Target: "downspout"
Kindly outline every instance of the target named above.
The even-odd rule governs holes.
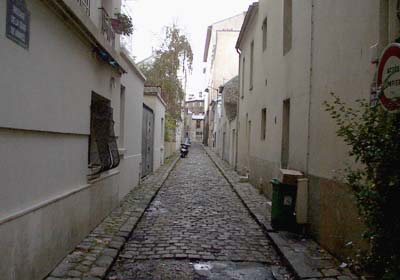
[[[311,0],[311,28],[310,33],[311,31],[310,38],[310,59],[309,80],[309,92],[308,113],[308,125],[307,130],[308,128],[307,137],[307,145],[306,166],[306,173],[307,177],[309,175],[310,163],[310,150],[311,142],[310,144],[311,132],[311,115],[312,97],[313,85],[312,81],[313,77],[313,60],[314,38],[314,0]]]
[[[239,75],[238,74],[239,82],[239,93],[237,105],[237,109],[236,126],[236,132],[235,155],[235,159],[234,170],[237,171],[238,167],[238,151],[239,133],[239,126],[240,106],[239,107],[240,103],[241,96],[240,89],[241,88],[240,81],[242,80],[240,76],[241,57],[241,53],[238,47],[236,50],[239,55],[239,67],[238,71]]]

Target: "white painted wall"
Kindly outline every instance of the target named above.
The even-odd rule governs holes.
[[[165,105],[164,104],[157,95],[144,93],[144,104],[151,108],[154,114],[154,144],[153,167],[153,171],[156,171],[164,162],[164,136],[163,132],[165,128]],[[161,125],[163,123],[164,127],[163,129]],[[160,120],[164,120],[163,122]]]
[[[267,182],[278,174],[281,158],[282,124],[283,100],[290,98],[291,105],[290,130],[289,167],[300,170],[306,170],[307,124],[309,77],[310,53],[310,1],[293,1],[293,35],[292,48],[287,54],[283,56],[283,6],[282,2],[264,0],[259,2],[259,7],[258,11],[249,23],[247,31],[241,43],[240,68],[240,85],[241,93],[239,114],[240,130],[239,134],[238,167],[243,173],[250,168],[250,161],[268,166],[269,172],[256,171],[252,173],[254,182],[262,181]],[[266,140],[261,139],[261,112],[263,108],[267,108]],[[254,40],[254,53],[253,88],[250,90],[250,45]],[[262,25],[265,18],[268,18],[267,48],[263,51],[262,42]],[[244,73],[246,79],[243,87],[242,82],[243,56],[245,60]],[[251,120],[251,134],[248,138],[247,125]]]
[[[122,140],[120,136],[119,148],[124,150],[121,157],[121,161],[119,169],[121,170],[121,181],[119,194],[120,200],[131,190],[138,185],[140,179],[141,165],[141,152],[142,138],[141,134],[142,130],[142,126],[143,102],[144,76],[138,69],[132,60],[131,60],[123,50],[122,57],[125,59],[129,66],[128,73],[122,76],[121,83],[125,88],[125,102],[124,107],[125,111],[124,126],[119,128],[125,130],[119,134],[124,136]]]
[[[235,45],[245,14],[246,13],[242,13],[215,23],[211,26],[212,30],[210,36],[210,44],[206,48],[207,55],[206,68],[206,77],[207,85],[204,87],[209,89],[209,93],[207,95],[205,105],[205,110],[211,110],[210,105],[212,101],[217,99],[217,89],[232,78],[238,74],[238,54],[235,49]],[[213,148],[213,137],[214,133],[218,134],[219,128],[218,117],[214,119],[214,124],[209,123],[209,130],[208,145]],[[217,134],[217,142],[219,141],[219,137]],[[221,112],[217,110],[216,113]]]
[[[322,177],[331,179],[338,173],[334,172],[342,167],[347,158],[347,149],[344,143],[335,135],[336,127],[334,122],[321,104],[326,100],[330,100],[330,93],[333,92],[345,101],[351,104],[358,98],[369,98],[370,88],[376,68],[374,64],[370,64],[369,47],[379,42],[378,23],[379,1],[368,1],[356,0],[350,4],[340,3],[333,1],[319,2],[315,3],[313,59],[312,94],[310,128],[310,173]],[[355,8],[363,4],[363,12]],[[333,26],[334,21],[341,22],[339,26]],[[323,139],[324,145],[316,145]],[[331,10],[330,14],[327,9]]]
[[[282,106],[284,100],[290,98],[290,127],[288,168],[304,171],[309,178],[308,215],[311,232],[323,246],[341,256],[348,256],[355,253],[344,245],[350,240],[355,242],[354,249],[360,243],[363,226],[358,216],[353,197],[347,186],[341,184],[342,179],[338,170],[345,168],[347,163],[354,164],[347,154],[348,148],[336,134],[337,127],[321,103],[329,99],[332,91],[350,105],[358,98],[369,98],[370,88],[376,68],[371,62],[370,47],[378,43],[379,50],[400,36],[399,24],[396,18],[393,0],[319,1],[315,0],[299,1],[293,0],[292,37],[292,48],[287,54],[283,53],[283,1],[260,0],[258,11],[249,23],[240,46],[240,81],[242,82],[243,56],[245,60],[244,86],[241,83],[241,96],[239,110],[239,128],[238,167],[242,173],[250,172],[250,179],[253,184],[265,188],[268,195],[272,194],[268,184],[269,179],[277,176],[281,165],[282,127]],[[254,87],[250,90],[249,83],[250,57],[250,44],[254,39]],[[263,141],[260,136],[261,110],[267,107],[267,138]],[[268,32],[267,49],[262,51],[262,22],[268,17]],[[251,132],[249,136],[248,121],[251,121]]]
[[[71,26],[64,22],[40,0],[25,1],[31,14],[30,43],[29,50],[25,50],[6,38],[4,33],[0,33],[0,58],[3,67],[0,76],[1,99],[0,106],[0,175],[2,179],[0,187],[0,250],[9,253],[0,256],[0,275],[6,279],[41,279],[120,202],[121,198],[137,183],[136,172],[132,172],[132,168],[137,168],[138,162],[135,156],[140,152],[141,130],[141,111],[136,111],[137,103],[141,107],[143,81],[133,76],[125,81],[127,88],[126,102],[131,106],[126,110],[125,129],[126,156],[119,167],[103,174],[96,182],[88,182],[88,140],[90,132],[90,106],[92,90],[109,99],[114,110],[115,132],[119,137],[120,73],[93,56],[91,44]],[[0,1],[0,15],[4,19],[6,12],[6,1]],[[0,20],[0,29],[5,31],[5,19]]]

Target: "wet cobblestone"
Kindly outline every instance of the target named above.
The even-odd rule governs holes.
[[[278,255],[267,238],[262,228],[256,223],[225,179],[207,155],[201,146],[191,148],[189,157],[181,160],[173,171],[137,226],[109,275],[107,279],[147,279],[138,277],[140,270],[146,270],[148,266],[158,266],[160,262],[182,260],[195,262],[204,261],[214,261],[227,262],[231,261],[264,264],[270,274],[273,267],[275,274],[282,276],[276,279],[287,279],[291,276],[282,264]],[[189,273],[190,277],[181,279],[198,279]],[[132,275],[133,271],[138,274]]]
[[[226,180],[215,167],[202,148],[198,147],[192,149],[189,157],[181,160],[166,182],[138,225],[123,252],[124,257],[128,256],[133,260],[139,260],[159,258],[187,258],[191,259],[248,261],[273,263],[277,261],[277,255],[260,227],[250,216]]]

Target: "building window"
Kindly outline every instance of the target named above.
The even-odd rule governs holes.
[[[201,120],[196,120],[196,127],[197,129],[201,128]]]
[[[267,47],[267,18],[265,18],[263,22],[262,29],[262,45],[263,51],[265,51]]]
[[[248,89],[252,90],[253,88],[253,76],[254,60],[254,39],[251,43],[250,56],[250,88]]]
[[[201,132],[196,132],[197,137],[198,136],[202,136],[203,133]]]
[[[261,140],[265,140],[266,138],[267,115],[267,109],[265,108],[263,108],[261,112]]]
[[[118,166],[120,161],[116,139],[114,132],[113,110],[111,106],[111,101],[95,93],[92,93],[91,106],[90,134],[89,141],[89,167],[91,172],[88,179],[93,179],[102,172],[114,168]]]
[[[285,55],[291,50],[292,46],[292,0],[284,0],[283,21],[284,32],[283,37],[283,55]]]

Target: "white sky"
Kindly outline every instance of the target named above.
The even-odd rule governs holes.
[[[163,27],[176,23],[184,32],[191,44],[194,55],[193,70],[192,76],[188,78],[187,94],[203,91],[205,87],[203,69],[204,65],[202,61],[204,49],[207,27],[213,23],[238,14],[242,12],[247,11],[248,7],[254,0],[169,0],[124,0],[130,11],[133,21],[135,30],[132,36],[132,55],[136,57],[137,62],[142,60],[150,56],[152,52],[152,48],[157,48],[160,44],[163,34]]]

